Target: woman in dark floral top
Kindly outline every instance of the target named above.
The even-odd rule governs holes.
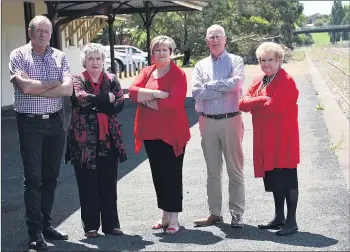
[[[67,148],[65,160],[66,162],[70,161],[75,170],[79,192],[79,196],[81,205],[81,216],[86,237],[91,238],[97,237],[100,224],[100,216],[102,223],[102,231],[106,234],[119,235],[123,234],[120,228],[117,211],[116,196],[116,174],[118,162],[124,162],[126,159],[126,155],[117,115],[123,108],[124,102],[124,96],[119,81],[115,75],[103,72],[103,64],[105,57],[104,49],[100,44],[90,43],[85,46],[81,54],[81,62],[86,69],[83,73],[73,76],[73,80],[74,92],[71,98],[72,108],[67,138]]]

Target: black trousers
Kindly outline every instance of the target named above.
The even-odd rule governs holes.
[[[184,153],[177,157],[175,155],[172,146],[167,144],[161,140],[145,140],[144,142],[146,151],[149,159],[152,175],[154,185],[157,197],[158,207],[163,210],[169,212],[182,212],[183,187],[182,178],[182,174],[183,160],[185,151],[184,147]]]
[[[65,139],[65,135],[63,127],[62,117],[59,115],[49,119],[41,119],[31,118],[17,114],[17,123],[21,156],[22,156],[24,171],[24,198],[26,210],[26,223],[30,234],[42,229],[50,226],[51,219],[51,212],[54,200],[54,196],[62,158]]]
[[[110,233],[115,228],[120,228],[117,210],[117,191],[116,182],[118,158],[117,150],[113,149],[104,157],[98,155],[96,162],[96,169],[85,169],[80,167],[75,167],[75,170],[79,193],[81,208],[81,215],[84,231],[87,232],[93,230],[99,230],[100,224],[100,218],[102,223],[102,231],[105,233]]]

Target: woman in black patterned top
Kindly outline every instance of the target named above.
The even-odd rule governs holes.
[[[99,44],[92,43],[85,46],[81,54],[81,62],[86,69],[83,73],[73,76],[73,82],[74,92],[71,98],[72,108],[67,138],[67,143],[66,162],[70,161],[75,170],[79,192],[81,207],[81,216],[86,237],[93,238],[98,236],[97,232],[100,226],[100,217],[102,222],[102,231],[106,234],[119,235],[123,234],[120,227],[117,211],[116,198],[116,179],[118,160],[123,163],[126,159],[126,155],[117,115],[123,108],[124,102],[124,97],[122,89],[116,76],[103,72],[103,64],[105,56],[103,47]]]

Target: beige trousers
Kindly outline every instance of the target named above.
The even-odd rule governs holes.
[[[222,199],[222,167],[223,161],[222,154],[224,155],[229,181],[229,208],[231,213],[243,215],[245,204],[244,167],[244,163],[242,147],[242,143],[244,131],[244,127],[241,115],[237,115],[231,118],[217,120],[200,116],[199,121],[199,125],[201,136],[201,144],[206,162],[207,166],[207,188],[208,202],[210,213],[219,216],[221,215]]]

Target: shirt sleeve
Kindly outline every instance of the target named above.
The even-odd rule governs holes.
[[[121,112],[124,106],[124,95],[119,81],[116,75],[112,74],[109,74],[110,86],[111,87],[110,92],[112,92],[115,96],[115,101],[112,103],[109,102],[109,97],[107,93],[108,99],[108,103],[99,104],[97,107],[97,110],[108,115],[112,115]]]
[[[72,100],[76,101],[79,105],[79,106],[84,107],[91,108],[96,107],[95,101],[99,100],[94,94],[87,93],[84,88],[84,79],[79,75],[74,75],[72,79],[73,79],[73,91]],[[106,99],[102,97],[101,95],[100,100],[104,100]]]
[[[187,89],[187,82],[185,73],[181,72],[181,76],[177,77],[178,76],[172,76],[175,81],[174,82],[169,92],[169,97],[165,99],[158,99],[157,102],[159,110],[174,110],[185,107],[184,106],[186,97]]]
[[[133,102],[137,102],[137,95],[139,88],[144,88],[146,84],[146,79],[148,75],[148,69],[150,68],[144,68],[140,73],[135,80],[131,85],[129,88],[129,97]]]
[[[62,66],[60,78],[60,81],[63,82],[65,78],[69,77],[70,79],[71,77],[69,63],[67,58],[65,54],[63,54],[62,59]]]
[[[244,74],[244,63],[242,58],[238,56],[237,55],[233,61],[233,71],[230,78],[226,79],[216,80],[210,81],[205,84],[206,87],[210,90],[218,91],[223,92],[232,92],[241,90],[243,85],[245,75]]]
[[[197,63],[193,71],[192,80],[192,95],[195,100],[215,99],[220,98],[224,95],[220,92],[212,90],[210,90],[204,87],[204,82],[202,79],[201,74],[200,65]]]
[[[296,84],[292,78],[289,78],[285,80],[280,80],[284,83],[280,85],[277,85],[275,90],[270,100],[269,101],[264,103],[263,106],[257,107],[257,111],[256,112],[260,114],[258,115],[266,116],[280,114],[285,110],[288,105],[292,104],[296,104],[299,94],[299,92],[296,86]]]
[[[257,89],[259,86],[259,84],[254,81],[251,86],[246,93],[239,101],[239,110],[240,110],[244,112],[250,112],[253,108],[257,106],[261,106],[267,101],[267,97],[265,96],[256,96],[255,93]]]
[[[10,57],[9,67],[10,73],[10,82],[12,82],[15,86],[15,77],[21,74],[21,72],[24,72],[23,63],[23,57],[22,53],[18,50],[15,50],[11,52]]]

